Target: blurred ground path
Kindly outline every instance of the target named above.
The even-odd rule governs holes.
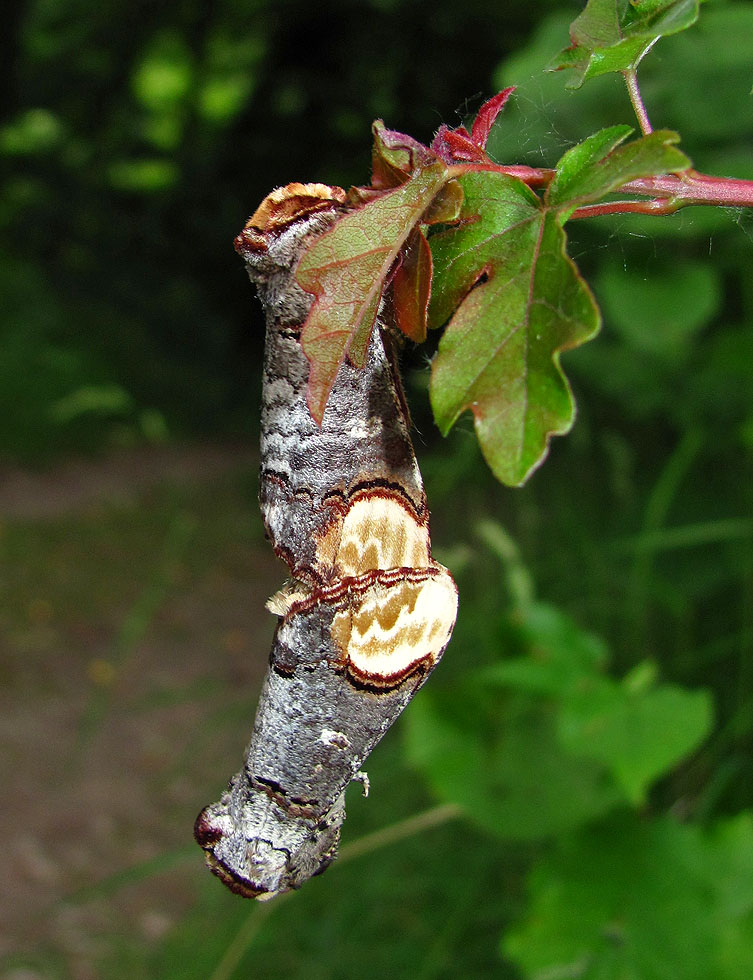
[[[285,572],[264,539],[256,498],[256,451],[250,447],[201,445],[129,451],[97,460],[72,461],[40,473],[0,469],[0,774],[3,786],[0,833],[4,846],[4,868],[0,880],[0,978],[95,980],[110,975],[107,960],[123,960],[123,943],[142,949],[159,940],[191,904],[197,883],[205,874],[201,852],[192,842],[192,822],[201,807],[215,798],[242,760],[275,620],[263,610],[266,598],[281,585]]]
[[[204,445],[143,447],[96,459],[87,458],[63,462],[50,469],[35,471],[0,465],[0,519],[30,519],[59,516],[79,511],[96,502],[119,504],[133,503],[145,491],[162,483],[193,483],[210,481],[220,475],[247,465],[256,466],[258,451],[248,446]]]

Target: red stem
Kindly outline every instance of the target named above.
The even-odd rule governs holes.
[[[753,207],[753,180],[713,176],[690,170],[682,174],[641,178],[628,182],[618,189],[619,193],[634,194],[652,198],[650,200],[618,201],[584,206],[576,210],[571,217],[578,218],[617,213],[669,214],[689,205],[705,205],[735,207]],[[494,171],[517,178],[534,188],[546,187],[553,179],[555,170],[522,166],[504,166],[486,163],[458,165],[456,177],[469,170]]]
[[[753,181],[751,180],[715,176],[703,174],[690,170],[683,174],[643,178],[625,184],[620,190],[628,193],[651,194],[660,197],[672,198],[679,202],[679,206],[694,205],[710,205],[740,207],[753,207]]]
[[[570,220],[574,220],[611,214],[626,213],[634,213],[655,215],[668,215],[676,212],[682,205],[665,198],[658,198],[650,200],[634,201],[622,201],[608,202],[601,204],[588,205],[577,208],[570,216]]]

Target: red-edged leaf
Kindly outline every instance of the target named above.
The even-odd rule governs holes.
[[[452,129],[446,125],[441,125],[432,142],[431,149],[434,153],[448,164],[465,163],[490,162],[485,149],[491,127],[513,91],[515,87],[508,87],[482,105],[474,121],[471,134],[463,125]]]
[[[432,367],[431,398],[437,424],[445,434],[464,410],[471,409],[481,448],[496,477],[509,485],[520,485],[544,459],[551,435],[568,432],[575,416],[571,391],[559,365],[560,354],[594,336],[599,326],[598,312],[590,293],[565,252],[565,236],[556,212],[550,211],[522,181],[498,173],[478,171],[459,178],[465,197],[458,224],[431,237],[434,266],[434,281],[429,321],[436,326],[450,319]]]
[[[395,262],[405,243],[449,178],[446,167],[436,159],[398,188],[384,193],[359,209],[345,215],[327,232],[315,240],[302,255],[295,273],[301,287],[314,295],[315,299],[301,334],[302,347],[311,365],[307,393],[307,403],[313,418],[321,423],[330,392],[340,366],[347,355],[355,364],[362,364],[381,296]]]
[[[417,343],[423,342],[426,338],[426,325],[431,286],[432,268],[431,252],[425,236],[420,229],[415,229],[405,247],[401,261],[395,272],[393,279],[393,304],[398,327],[408,338]]]
[[[464,197],[462,188],[457,180],[450,180],[437,194],[421,218],[421,223],[427,225],[452,223],[458,220]]]
[[[483,104],[477,114],[472,126],[471,140],[483,149],[486,145],[490,131],[498,115],[516,87],[512,86],[503,90]]]
[[[431,148],[439,158],[449,164],[460,162],[483,162],[488,160],[484,149],[473,142],[465,127],[449,128],[443,123],[432,141]]]
[[[381,190],[393,188],[405,183],[417,168],[429,165],[434,158],[433,152],[423,144],[406,134],[386,128],[381,120],[376,120],[372,126],[373,143],[372,156],[372,187]]]

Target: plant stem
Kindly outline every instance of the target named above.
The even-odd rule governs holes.
[[[737,207],[753,207],[753,180],[715,176],[690,170],[678,175],[673,174],[635,179],[621,186],[616,192],[645,196],[650,200],[624,200],[584,205],[575,211],[571,218],[583,218],[615,213],[670,214],[683,207],[694,205]],[[470,170],[491,171],[517,178],[533,188],[546,188],[556,174],[553,169],[522,166],[506,166],[484,163],[459,165],[455,174],[450,167],[451,176],[460,176]]]
[[[635,68],[623,70],[623,74],[630,98],[632,104],[641,129],[644,135],[650,134],[653,130],[644,105],[638,84],[637,75]]]
[[[692,170],[683,174],[641,178],[627,183],[620,188],[620,192],[653,195],[652,199],[640,201],[615,201],[583,206],[577,209],[571,217],[575,219],[617,213],[638,213],[656,215],[673,213],[683,207],[694,205],[705,205],[735,207],[753,207],[753,181],[733,178],[725,178],[702,174]]]
[[[680,175],[641,178],[625,184],[620,190],[627,193],[650,194],[661,197],[670,197],[680,199],[683,206],[691,204],[742,207],[753,207],[753,181],[751,180],[705,175],[692,169]]]
[[[674,213],[681,208],[684,204],[668,199],[658,198],[644,201],[617,201],[584,206],[579,208],[571,215],[569,220],[574,220],[611,214],[636,213],[647,215],[666,215]]]
[[[338,864],[339,865],[414,835],[462,816],[462,809],[454,804],[442,804],[377,830],[353,841],[341,848]]]

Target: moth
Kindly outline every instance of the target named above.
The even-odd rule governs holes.
[[[195,836],[211,869],[235,893],[263,900],[298,887],[334,861],[345,814],[344,793],[373,749],[435,667],[449,642],[457,612],[457,589],[449,572],[432,558],[426,497],[409,434],[409,422],[386,313],[378,317],[369,344],[365,367],[358,369],[346,360],[340,368],[320,426],[305,405],[309,365],[300,344],[301,330],[314,298],[295,281],[295,267],[308,242],[325,233],[349,207],[344,190],[324,185],[294,183],[268,194],[235,241],[266,312],[261,425],[260,503],[267,536],[289,570],[290,581],[266,603],[278,622],[244,765],[217,802],[206,807],[195,821]]]

